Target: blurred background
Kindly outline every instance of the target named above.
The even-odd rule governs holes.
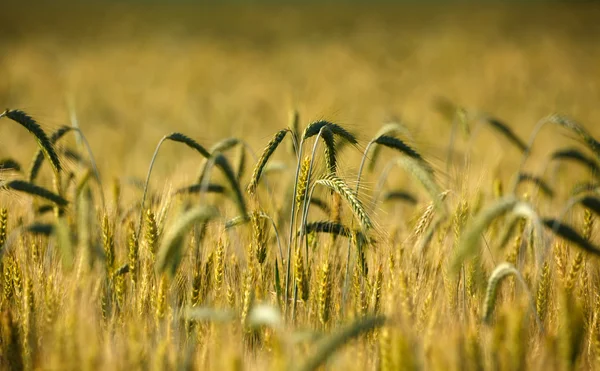
[[[524,139],[537,120],[555,111],[575,118],[595,134],[599,134],[600,7],[593,3],[444,2],[402,3],[330,2],[326,4],[295,2],[233,2],[195,5],[190,2],[137,1],[123,4],[99,2],[20,3],[5,4],[0,13],[0,105],[26,110],[50,131],[76,119],[89,140],[102,172],[108,176],[124,173],[142,178],[157,141],[166,133],[180,131],[208,146],[227,136],[243,136],[260,152],[275,130],[288,125],[290,112],[297,108],[303,124],[319,119],[327,119],[344,125],[367,141],[387,119],[400,119],[412,130],[420,148],[434,161],[444,156],[450,125],[433,107],[438,96],[471,109],[487,112],[507,122]],[[0,157],[13,156],[27,163],[36,146],[24,130],[0,121]],[[165,162],[155,170],[165,176],[200,161],[177,146],[165,146],[164,153],[181,159],[177,163]],[[506,149],[483,140],[485,156],[496,157]]]

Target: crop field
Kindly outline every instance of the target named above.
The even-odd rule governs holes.
[[[175,5],[40,3],[36,6],[9,4],[0,13],[0,335],[1,370],[318,370],[600,370],[600,105],[600,7],[592,3],[536,5],[342,5]]]

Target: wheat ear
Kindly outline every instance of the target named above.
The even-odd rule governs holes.
[[[396,122],[392,122],[382,126],[376,134],[374,138],[378,138],[382,136],[386,136],[393,137],[399,134],[403,134],[409,138],[413,138],[412,137],[409,130],[405,126],[400,123]],[[371,146],[371,153],[369,162],[367,167],[368,171],[372,172],[374,168],[380,153],[381,147],[379,143],[373,142]],[[365,152],[367,155],[369,151],[366,148]]]
[[[365,230],[373,228],[371,220],[360,201],[346,183],[335,175],[330,173],[326,175],[321,179],[317,180],[315,184],[321,184],[331,189],[344,198],[349,205],[354,214]]]
[[[35,155],[29,171],[29,181],[33,183],[37,177],[45,156],[45,152],[40,148]],[[60,139],[71,130],[74,128],[67,126],[63,126],[59,128],[59,129],[52,133],[48,141],[54,146],[59,139]]]
[[[35,136],[39,146],[52,165],[55,173],[59,174],[62,169],[58,156],[51,142],[39,124],[31,117],[24,112],[19,110],[12,110],[6,109],[0,116],[0,117],[5,116],[25,127],[29,132]]]
[[[484,121],[488,124],[499,133],[505,137],[522,152],[528,152],[528,145],[513,132],[507,124],[495,118],[489,117]]]
[[[279,131],[275,135],[265,148],[262,153],[254,169],[251,180],[247,188],[248,193],[254,193],[257,187],[262,173],[268,161],[279,145],[282,142],[286,135],[290,130],[286,128]]]
[[[173,276],[182,258],[182,249],[185,236],[195,223],[205,223],[217,216],[217,212],[214,208],[206,206],[198,206],[186,212],[178,218],[176,222],[166,233],[159,248],[156,261],[156,269],[158,273],[164,273],[168,268],[168,273]]]
[[[595,255],[600,256],[600,248],[596,246],[580,235],[575,229],[568,225],[563,223],[556,219],[547,218],[543,220],[543,224],[555,234],[564,239],[573,243],[582,249],[590,253]]]
[[[68,201],[61,196],[54,193],[44,188],[28,182],[20,180],[13,180],[5,183],[5,187],[17,191],[23,192],[31,195],[40,197],[52,202],[61,208],[68,206]]]
[[[596,177],[600,176],[600,167],[596,160],[586,155],[582,152],[575,148],[558,149],[550,154],[550,160],[554,160],[573,161],[579,163],[588,169]]]
[[[506,262],[498,265],[492,273],[488,281],[483,307],[483,321],[489,323],[496,301],[498,288],[503,279],[511,275],[515,275],[528,295],[532,310],[539,327],[542,328],[541,322],[536,310],[536,305],[528,287],[526,282],[519,271],[511,264]]]

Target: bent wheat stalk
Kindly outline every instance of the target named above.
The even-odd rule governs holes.
[[[138,228],[136,234],[139,239],[141,230],[144,210],[146,209],[145,202],[147,195],[150,178],[153,167],[160,148],[165,141],[169,140],[185,144],[194,149],[204,157],[208,159],[210,157],[210,153],[202,146],[192,139],[180,133],[176,132],[163,136],[156,147],[151,160],[144,185],[142,199],[140,203],[140,210],[138,220]]]
[[[490,277],[488,283],[483,306],[483,320],[485,323],[489,323],[496,301],[498,288],[503,280],[510,275],[514,275],[516,277],[523,287],[528,296],[531,308],[539,328],[543,331],[543,327],[537,312],[535,301],[524,279],[519,271],[511,264],[506,262],[500,264],[495,268]]]

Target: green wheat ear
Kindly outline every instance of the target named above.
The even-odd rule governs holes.
[[[35,155],[29,171],[29,182],[33,183],[36,179],[43,162],[45,154],[45,150],[40,149]],[[49,139],[50,143],[54,146],[58,140],[59,140],[70,131],[75,128],[67,126],[63,126],[52,133]]]
[[[51,163],[55,173],[59,174],[62,169],[58,156],[51,141],[38,123],[24,112],[19,110],[12,110],[6,109],[0,116],[0,118],[5,116],[25,127],[30,133],[34,135],[41,150]]]

